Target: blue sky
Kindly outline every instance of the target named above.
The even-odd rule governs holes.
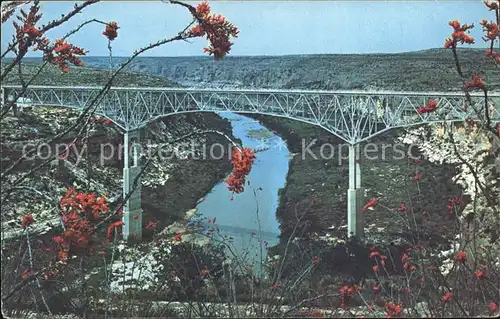
[[[447,21],[457,19],[464,23],[475,23],[476,27],[471,34],[477,39],[475,47],[484,47],[480,24],[481,19],[493,20],[493,15],[480,0],[444,1],[397,1],[393,0],[375,1],[215,1],[210,2],[213,12],[222,14],[240,28],[240,35],[235,41],[231,55],[267,55],[353,53],[396,53],[442,47],[445,39],[452,33]],[[120,26],[119,36],[113,43],[114,56],[129,56],[135,49],[157,40],[173,36],[189,22],[191,17],[185,8],[156,1],[106,1],[91,6],[62,27],[46,34],[52,40],[60,37],[84,21],[93,18],[107,21],[116,20]],[[107,40],[101,35],[103,25],[89,25],[78,34],[71,37],[71,42],[89,50],[89,55],[98,56],[107,55]],[[207,43],[205,39],[194,39],[192,43],[180,42],[167,45],[148,52],[145,56],[180,56],[203,55],[202,49]],[[75,2],[43,1],[41,5],[44,16],[43,21],[55,19],[72,8]],[[2,26],[2,49],[6,46],[13,33],[11,21]],[[200,1],[186,1],[194,5]],[[38,56],[34,52],[29,56]]]

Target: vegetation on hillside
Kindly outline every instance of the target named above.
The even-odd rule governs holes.
[[[82,317],[136,316],[167,317],[416,317],[473,317],[499,314],[500,289],[499,190],[500,125],[491,120],[492,110],[486,95],[498,86],[497,68],[500,56],[494,46],[500,39],[500,1],[489,0],[484,3],[495,14],[496,22],[481,21],[489,49],[474,61],[462,62],[461,57],[475,51],[458,50],[459,45],[474,43],[468,32],[474,26],[450,20],[451,36],[445,40],[446,51],[423,52],[432,56],[448,56],[451,61],[434,65],[429,61],[421,61],[413,53],[373,56],[361,61],[358,56],[297,57],[289,58],[294,63],[281,65],[282,73],[269,63],[272,58],[257,57],[261,62],[240,69],[247,73],[221,72],[225,64],[207,71],[191,61],[190,68],[175,69],[174,81],[188,74],[191,82],[233,81],[241,77],[236,85],[334,89],[373,88],[424,90],[462,89],[469,108],[469,91],[476,90],[485,95],[485,105],[475,109],[477,117],[455,126],[444,124],[406,132],[401,143],[418,145],[417,156],[394,161],[390,150],[377,162],[364,161],[363,183],[369,196],[363,209],[368,236],[363,239],[345,236],[345,169],[330,160],[301,160],[302,137],[339,145],[339,140],[306,125],[257,117],[286,137],[292,151],[300,153],[294,157],[279,212],[283,233],[280,242],[265,259],[261,251],[258,271],[231,250],[230,239],[220,234],[217,221],[199,217],[192,209],[174,223],[163,214],[173,206],[193,205],[193,195],[221,176],[215,165],[232,169],[226,185],[233,195],[254,190],[245,179],[258,155],[230,138],[228,123],[214,117],[213,124],[223,127],[216,136],[230,140],[235,149],[231,162],[194,167],[191,159],[162,163],[154,156],[143,160],[142,182],[136,179],[132,189],[143,188],[144,238],[122,238],[123,228],[138,222],[138,218],[122,219],[124,205],[134,192],[113,196],[113,189],[120,193],[120,157],[98,165],[95,143],[109,142],[115,149],[120,143],[112,124],[94,116],[98,97],[79,113],[37,108],[31,113],[9,114],[14,102],[2,101],[2,137],[2,219],[2,236],[9,239],[2,242],[2,310],[10,315],[46,314],[52,319],[57,313]],[[81,68],[86,51],[66,41],[68,36],[51,42],[45,35],[97,1],[89,0],[75,5],[67,15],[45,25],[38,24],[42,16],[38,1],[29,4],[29,11],[17,10],[23,3],[15,2],[2,6],[2,24],[17,12],[16,34],[7,49],[17,56],[2,67],[1,83],[21,65],[29,49],[42,50],[45,60],[64,73],[72,73],[69,64]],[[213,14],[207,1],[194,6],[174,0],[168,1],[187,9],[193,21],[175,36],[138,49],[117,68],[101,72],[83,69],[81,76],[92,82],[92,75],[101,80],[103,95],[142,52],[172,42],[205,36],[210,43],[204,51],[218,60],[228,53],[239,30],[220,15]],[[172,143],[213,130],[196,131],[195,126],[209,127],[212,123],[188,116],[193,125],[161,120],[140,132],[158,143],[173,147]],[[52,151],[55,156],[46,159],[38,148],[26,151],[22,146],[30,140],[51,150],[59,143],[91,150],[82,158],[65,150]],[[92,19],[85,23],[102,23],[110,55],[119,24]],[[373,144],[396,143],[396,136],[389,134],[374,139]],[[150,77],[125,74],[122,84],[134,77],[144,85]],[[168,68],[160,65],[154,73],[169,76]],[[424,108],[424,112],[435,112],[436,105]],[[318,65],[331,59],[338,64]],[[486,72],[472,75],[479,67]],[[170,199],[169,208],[160,206]],[[31,84],[21,83],[25,89]]]
[[[47,65],[33,81],[31,85],[78,86],[101,86],[105,85],[109,78],[110,74],[105,68],[71,67],[69,72],[65,73],[61,72],[57,66],[51,65]],[[162,77],[145,74],[127,72],[123,72],[118,74],[113,83],[114,86],[125,87],[178,87],[179,85],[174,82]],[[21,71],[24,77],[30,79],[37,71],[41,64],[36,60],[21,64]],[[17,72],[11,72],[2,82],[2,84],[9,84],[20,85],[21,81]],[[2,69],[9,63],[9,59],[5,59],[2,63]]]

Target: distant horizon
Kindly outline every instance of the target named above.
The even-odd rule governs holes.
[[[303,56],[332,56],[336,55],[341,56],[349,56],[372,55],[394,55],[403,54],[414,53],[439,50],[444,51],[452,51],[448,49],[436,47],[432,48],[410,51],[395,52],[391,53],[383,52],[359,53],[331,53],[291,54],[269,55],[232,55],[230,54],[223,58],[226,59],[231,58],[246,57],[280,57]],[[144,56],[140,55],[135,58],[197,58],[212,59],[214,57],[201,54],[198,55],[188,55],[182,56],[178,55],[172,56],[154,56],[146,55]],[[488,49],[488,47],[481,48],[475,47],[458,47],[457,50],[483,51]],[[105,55],[87,55],[82,57],[83,59],[88,58],[104,58],[109,59],[109,56]],[[41,59],[44,57],[40,56],[35,57],[31,56],[29,57],[25,57],[24,59]],[[131,56],[113,56],[113,58],[128,58]],[[13,57],[4,57],[3,60],[8,59],[13,59]]]

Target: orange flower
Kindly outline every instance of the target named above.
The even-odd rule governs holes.
[[[118,31],[119,28],[117,22],[113,21],[107,24],[106,23],[106,27],[102,34],[106,37],[111,41],[113,41],[118,35],[117,31]]]
[[[191,28],[187,33],[188,36],[194,37],[205,36],[209,40],[210,46],[203,50],[210,55],[214,55],[215,59],[218,60],[222,59],[231,49],[233,43],[229,41],[231,37],[237,37],[238,33],[238,29],[223,17],[223,16],[210,13],[210,5],[205,1],[196,6],[192,12],[193,16],[198,20],[199,24]]]
[[[474,74],[472,78],[472,81],[464,84],[464,86],[465,88],[480,89],[484,91],[486,90],[486,85],[482,78],[477,74]]]
[[[454,30],[451,36],[451,38],[446,39],[444,47],[447,48],[455,48],[458,43],[465,44],[463,43],[470,44],[474,44],[475,40],[475,39],[471,37],[467,34],[465,32],[473,28],[474,27],[473,23],[472,25],[466,25],[468,24],[461,25],[459,21],[457,20],[453,20],[455,21],[450,21],[449,24]]]
[[[203,17],[209,14],[211,9],[210,6],[207,1],[203,1],[203,2],[197,5],[195,11],[196,9],[196,14],[200,16],[201,17]]]
[[[200,24],[195,26],[193,26],[188,32],[189,35],[196,37],[202,36],[206,33],[205,32]]]
[[[493,22],[489,22],[485,20],[482,20],[481,24],[483,27],[483,32],[487,33],[486,34],[486,37],[482,39],[485,41],[495,41],[497,38],[499,34],[499,28],[497,24]]]
[[[228,189],[234,193],[240,193],[244,191],[245,179],[250,172],[255,159],[255,153],[249,148],[245,148],[241,150],[238,148],[234,148],[235,151],[232,155],[232,162],[233,170],[231,174],[226,181],[228,185]]]

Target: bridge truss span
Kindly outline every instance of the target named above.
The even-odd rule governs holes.
[[[227,90],[207,89],[112,87],[104,96],[99,96],[102,87],[31,86],[23,92],[21,86],[3,86],[3,96],[9,99],[22,98],[30,100],[33,105],[65,107],[82,110],[99,97],[96,114],[110,119],[127,132],[135,130],[158,118],[178,113],[195,112],[230,112],[264,114],[297,120],[319,126],[341,138],[351,145],[357,144],[392,128],[446,121],[463,121],[467,118],[476,118],[476,111],[483,112],[486,106],[484,96],[480,94],[471,94],[473,106],[464,111],[466,100],[463,92],[448,92],[340,91],[276,90],[243,90],[231,89]],[[488,95],[488,111],[493,121],[500,121],[500,92]],[[436,112],[420,114],[416,110],[427,103],[430,99],[435,99],[438,103]]]

